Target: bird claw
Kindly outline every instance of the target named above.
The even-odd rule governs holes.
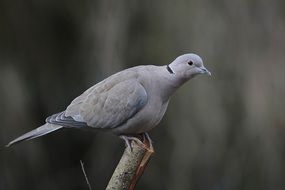
[[[144,146],[143,142],[138,138],[124,135],[122,135],[119,137],[125,141],[126,148],[127,147],[130,151],[131,153],[133,149],[130,142],[131,141],[133,140],[134,141],[138,144],[142,146]]]
[[[153,151],[154,150],[153,146],[152,141],[148,133],[146,132],[144,133],[143,134],[144,142],[146,137],[147,141],[148,139],[149,145],[149,149]]]
[[[147,140],[149,144],[149,147],[148,148],[153,151],[154,150],[153,148],[152,141],[148,133],[144,132],[146,133],[142,133],[143,140],[142,142],[139,138],[130,136],[123,135],[119,135],[121,136],[119,137],[125,141],[126,148],[127,146],[128,150],[130,150],[131,153],[133,149],[133,147],[132,149],[131,142],[129,141],[134,141],[138,144],[143,147],[145,147],[147,146],[143,143]]]

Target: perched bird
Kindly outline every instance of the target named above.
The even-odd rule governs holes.
[[[185,54],[178,57],[168,65],[162,66],[146,65],[133,67],[119,72],[94,85],[72,101],[65,111],[53,115],[47,118],[45,124],[21,136],[10,142],[7,146],[26,140],[33,139],[63,128],[90,129],[100,130],[114,133],[124,139],[127,146],[130,146],[129,140],[133,140],[135,135],[143,133],[150,143],[151,141],[147,133],[160,122],[167,108],[170,98],[177,89],[188,80],[199,74],[211,74],[203,65],[202,59],[197,54]]]

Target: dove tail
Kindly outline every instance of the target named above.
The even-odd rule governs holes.
[[[18,143],[22,141],[30,140],[44,135],[48,134],[61,128],[63,127],[61,126],[47,123],[43,125],[42,126],[35,129],[29,132],[28,132],[12,141],[5,146],[8,147],[16,143]]]

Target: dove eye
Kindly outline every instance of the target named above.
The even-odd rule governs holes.
[[[194,64],[192,63],[194,62],[190,61],[189,60],[188,65],[192,66]]]

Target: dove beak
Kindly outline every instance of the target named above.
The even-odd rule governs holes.
[[[211,76],[211,72],[207,70],[203,65],[202,67],[198,68],[201,70],[201,74],[206,74],[210,76]]]

